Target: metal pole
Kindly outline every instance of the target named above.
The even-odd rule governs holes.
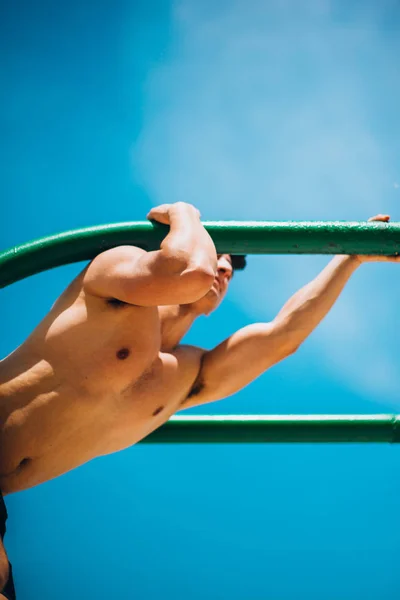
[[[261,221],[241,222],[205,222],[204,225],[212,237],[219,253],[242,254],[369,254],[394,255],[400,253],[400,223],[366,222],[267,222]],[[75,262],[89,260],[104,250],[120,245],[136,245],[147,250],[157,249],[168,231],[168,226],[146,221],[114,224],[86,228],[67,232],[36,240],[7,250],[0,254],[0,287],[4,287],[23,278],[57,266]]]
[[[141,443],[250,443],[400,443],[400,415],[381,414],[380,415],[233,415],[172,417],[166,424],[141,441]]]

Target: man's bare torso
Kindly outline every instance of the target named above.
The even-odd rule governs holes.
[[[49,313],[26,341],[0,364],[0,487],[5,494],[31,487],[66,472],[98,456],[114,452],[134,444],[166,421],[184,402],[198,374],[202,350],[187,346],[179,346],[171,352],[161,352],[161,330],[157,307],[139,307],[85,294],[82,288],[82,273],[62,295]]]

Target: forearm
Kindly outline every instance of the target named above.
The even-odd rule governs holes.
[[[199,269],[203,270],[211,275],[215,276],[217,265],[217,256],[215,246],[210,236],[201,223],[198,211],[191,206],[184,203],[177,203],[172,205],[169,211],[170,221],[170,230],[168,234],[161,244],[161,251],[165,256],[175,260],[177,264],[185,265],[186,270]]]
[[[273,322],[284,332],[289,348],[295,349],[308,337],[330,310],[339,296],[350,277],[361,263],[357,256],[336,256],[316,278],[296,293],[283,307]]]

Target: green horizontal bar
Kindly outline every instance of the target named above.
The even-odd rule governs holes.
[[[166,424],[141,441],[143,443],[306,443],[400,443],[400,415],[381,414],[381,415],[233,415],[172,417]]]
[[[400,223],[366,222],[274,222],[257,221],[242,222],[230,221],[226,222],[203,222],[212,237],[219,253],[242,254],[357,254],[392,255],[400,253]],[[43,238],[8,249],[0,254],[0,288],[29,276],[57,266],[91,259],[102,251],[120,245],[135,245],[148,250],[158,249],[168,230],[167,226],[146,221],[104,225],[71,231]]]

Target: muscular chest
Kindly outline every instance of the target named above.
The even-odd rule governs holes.
[[[85,304],[81,302],[67,310],[61,312],[53,318],[46,333],[46,341],[43,351],[52,363],[57,365],[58,370],[63,372],[64,377],[76,384],[83,382],[90,391],[97,394],[103,392],[118,393],[138,378],[151,365],[158,355],[161,343],[160,324],[156,308],[142,308],[127,306],[119,309],[111,308],[104,302],[97,301],[94,308],[90,302]]]
[[[176,411],[187,397],[198,374],[202,353],[200,349],[189,346],[180,346],[173,352],[159,354],[157,359],[147,371],[123,393],[125,398],[132,403],[132,409],[142,410],[148,416],[158,416],[165,410]]]
[[[144,372],[138,380],[126,388],[118,398],[110,399],[109,413],[114,413],[113,424],[110,428],[110,419],[107,426],[107,435],[103,437],[102,447],[104,452],[112,452],[122,449],[135,443],[159,427],[181,408],[197,376],[200,365],[201,350],[191,347],[180,347],[173,353],[160,353],[158,358],[149,369]]]

